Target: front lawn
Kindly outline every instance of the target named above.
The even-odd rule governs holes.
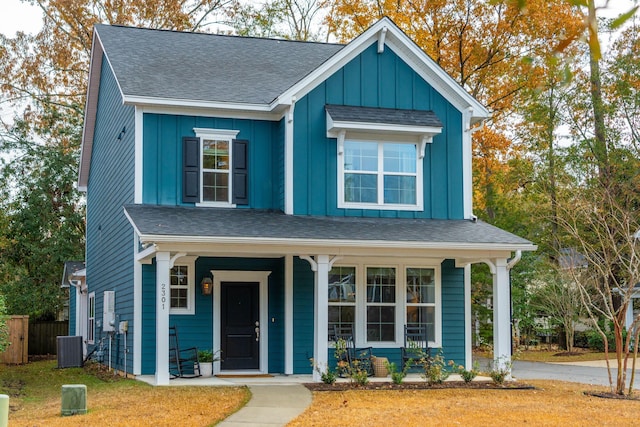
[[[526,381],[537,388],[533,390],[509,390],[453,389],[364,391],[355,389],[341,392],[313,392],[313,404],[302,414],[290,423],[289,427],[306,426],[400,426],[405,427],[435,425],[487,426],[496,425],[534,425],[557,426],[592,425],[639,425],[640,401],[606,399],[583,395],[585,391],[609,389],[580,384],[549,381]]]
[[[10,395],[9,425],[15,426],[212,426],[236,411],[248,401],[250,393],[246,387],[153,387],[138,381],[116,377],[112,373],[97,369],[97,365],[89,365],[84,368],[57,369],[57,361],[40,361],[18,366],[0,366],[0,394]],[[86,384],[88,414],[61,417],[61,388],[62,384]]]

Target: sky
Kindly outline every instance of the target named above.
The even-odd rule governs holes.
[[[39,7],[24,3],[19,0],[0,0],[0,32],[6,36],[13,37],[18,30],[29,33],[33,33],[40,29],[42,12]],[[633,0],[609,0],[608,10],[600,11],[598,15],[608,17],[614,17],[621,13],[629,10],[633,4]],[[604,3],[607,0],[601,0],[600,3]]]

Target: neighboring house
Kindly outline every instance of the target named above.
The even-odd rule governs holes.
[[[333,325],[352,324],[357,346],[373,346],[373,354],[399,360],[405,322],[427,325],[431,347],[442,348],[445,358],[469,365],[471,361],[470,263],[487,262],[494,273],[495,355],[509,361],[511,353],[509,271],[513,252],[536,249],[533,243],[475,219],[472,212],[471,131],[489,115],[486,109],[470,96],[390,20],[385,17],[347,45],[213,35],[97,25],[94,34],[78,186],[87,192],[87,285],[98,317],[93,320],[95,343],[110,341],[109,364],[137,375],[155,375],[156,384],[168,384],[168,326],[177,325],[181,345],[221,350],[222,360],[214,364],[214,372],[312,374],[310,359],[321,365],[334,362],[329,335]]]
[[[68,290],[68,306],[65,307],[69,324],[69,335],[83,336],[83,355],[87,355],[87,342],[90,338],[92,342],[94,337],[88,335],[89,329],[89,316],[90,306],[87,291],[85,262],[81,261],[66,261],[64,264],[61,288]]]

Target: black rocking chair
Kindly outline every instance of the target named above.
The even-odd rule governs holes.
[[[405,325],[404,330],[404,345],[401,349],[402,368],[403,370],[417,367],[424,368],[424,363],[430,364],[431,360],[431,350],[428,344],[428,339],[425,325]]]
[[[352,325],[334,325],[333,339],[336,345],[344,345],[344,352],[338,361],[339,371],[340,376],[344,377],[347,372],[347,367],[340,367],[340,365],[346,363],[349,369],[354,370],[366,371],[368,376],[373,375],[372,347],[358,348],[355,347],[355,341]]]
[[[178,339],[177,330],[175,326],[169,326],[169,368],[170,378],[172,379],[180,377],[183,378],[193,378],[201,376],[200,367],[198,357],[198,351],[196,347],[180,349]]]

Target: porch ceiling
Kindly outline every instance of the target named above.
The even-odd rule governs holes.
[[[242,209],[177,207],[148,205],[127,205],[124,212],[139,236],[141,243],[149,243],[177,250],[185,249],[202,252],[245,253],[276,253],[280,254],[325,253],[344,255],[390,255],[389,250],[393,249],[393,255],[412,256],[465,257],[502,253],[520,250],[527,251],[537,249],[533,243],[482,221],[388,218],[294,216],[277,211]]]

